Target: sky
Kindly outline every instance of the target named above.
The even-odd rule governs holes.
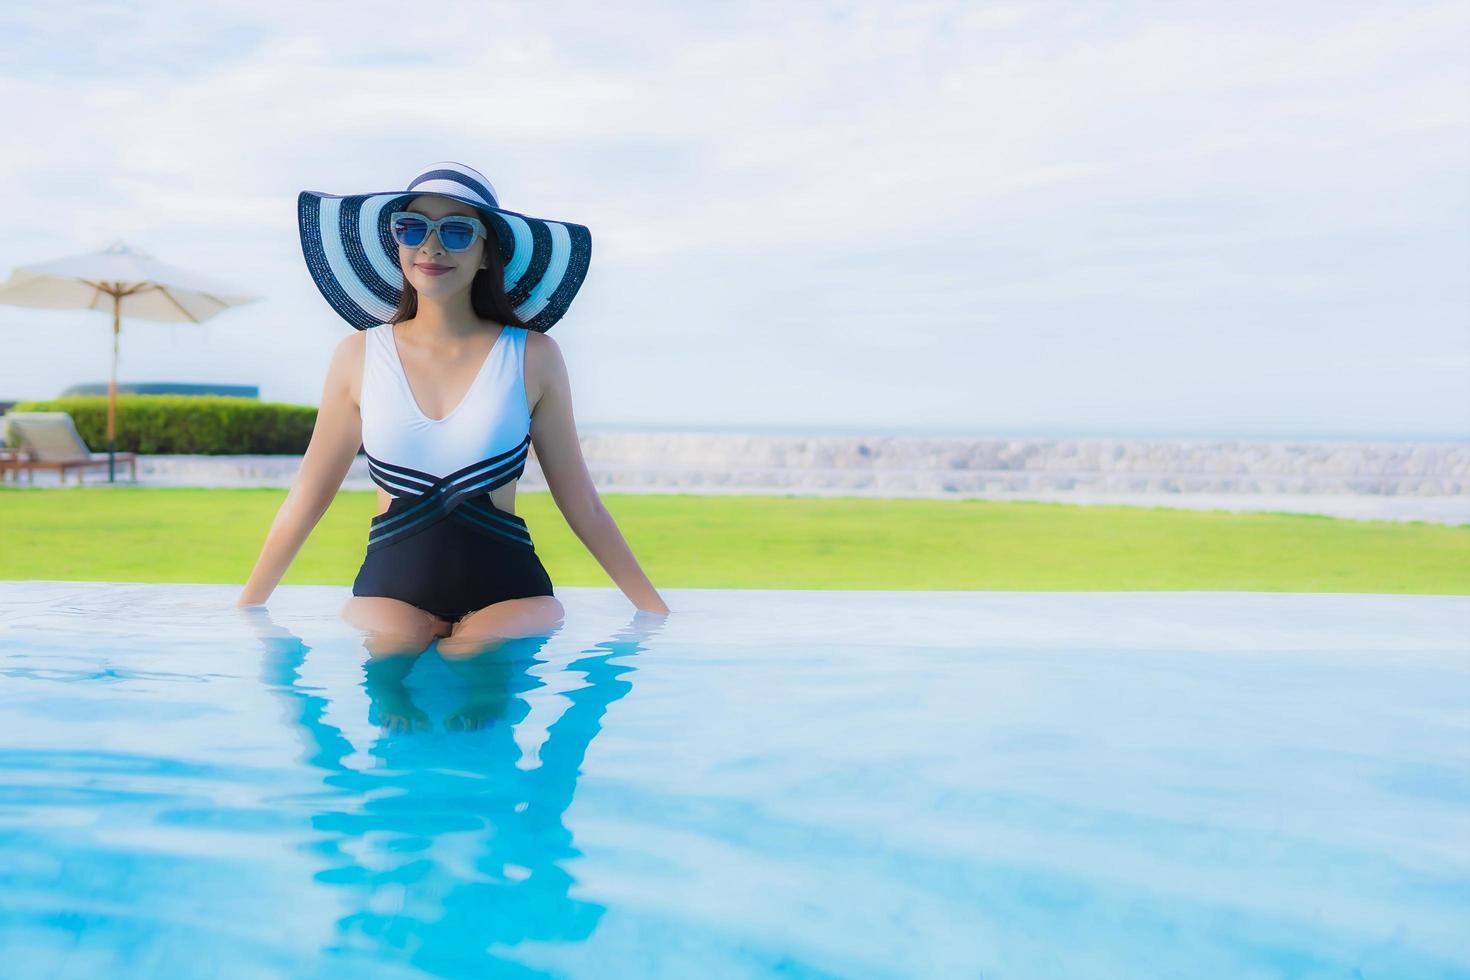
[[[123,321],[119,380],[257,384],[264,399],[317,404],[331,351],[350,328],[320,297],[302,262],[294,205],[301,189],[343,194],[401,189],[428,162],[459,160],[487,175],[508,210],[586,225],[593,239],[590,271],[568,314],[551,329],[568,364],[579,427],[912,431],[937,433],[1470,439],[1470,2],[846,3],[399,3],[148,2],[0,6],[0,121],[0,177],[9,189],[0,270],[101,249],[116,239],[264,298],[197,325]],[[52,397],[72,383],[108,380],[111,315],[0,306],[0,400]]]

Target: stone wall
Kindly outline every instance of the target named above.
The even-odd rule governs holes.
[[[805,437],[729,434],[596,432],[582,434],[583,452],[597,486],[610,489],[698,489],[883,492],[951,495],[1023,492],[1317,494],[1452,496],[1470,494],[1470,443],[1310,443],[1229,441],[970,439],[891,437]],[[144,482],[288,485],[300,461],[295,456],[144,456],[138,474]],[[358,456],[346,484],[349,489],[369,486],[365,457]],[[533,452],[521,484],[528,490],[546,486]]]
[[[673,433],[596,433],[583,435],[583,452],[599,485],[717,485],[908,490],[944,493],[1070,490],[1141,492],[1339,493],[1453,495],[1470,493],[1470,443],[1311,443],[1211,441],[1074,440],[817,437]]]

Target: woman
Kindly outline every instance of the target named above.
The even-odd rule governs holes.
[[[501,209],[489,180],[465,165],[446,161],[426,167],[403,191],[346,196],[302,192],[297,205],[307,267],[327,301],[358,331],[339,342],[329,367],[316,424],[298,475],[278,514],[237,605],[259,605],[269,596],[344,480],[360,444],[379,492],[365,557],[342,615],[355,626],[402,652],[417,652],[438,636],[440,651],[472,652],[487,640],[539,635],[561,624],[564,612],[532,544],[527,524],[514,513],[514,489],[532,445],[553,498],[572,529],[640,611],[668,613],[597,494],[579,449],[565,360],[545,331],[561,317],[583,281],[590,254],[590,236],[583,226],[537,219]]]

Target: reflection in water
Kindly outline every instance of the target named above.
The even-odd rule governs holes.
[[[398,959],[426,972],[477,975],[534,972],[498,956],[493,948],[527,940],[573,942],[589,938],[606,907],[570,896],[573,878],[562,865],[579,854],[563,821],[587,750],[609,705],[629,692],[632,667],[610,662],[646,649],[639,643],[655,633],[665,617],[639,611],[625,628],[565,666],[586,676],[584,686],[564,693],[571,706],[551,725],[536,768],[524,769],[512,728],[531,708],[523,694],[545,684],[530,672],[549,636],[522,638],[452,666],[469,681],[465,705],[444,718],[444,734],[433,734],[432,718],[416,702],[405,680],[413,657],[371,659],[364,667],[372,722],[403,731],[382,736],[368,751],[378,764],[372,769],[353,768],[345,761],[358,750],[339,729],[325,720],[328,700],[300,682],[308,645],[273,621],[263,606],[242,610],[266,646],[261,678],[286,706],[309,748],[305,761],[324,773],[325,792],[290,801],[316,812],[310,823],[322,836],[308,848],[328,865],[315,879],[347,899],[348,912],[338,920],[338,941],[323,952],[339,960],[361,960],[364,968]]]

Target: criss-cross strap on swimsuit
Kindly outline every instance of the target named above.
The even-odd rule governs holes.
[[[371,519],[365,558],[353,587],[354,595],[380,595],[402,599],[450,621],[504,598],[552,594],[551,582],[536,555],[526,521],[493,505],[490,492],[520,477],[530,448],[530,419],[524,382],[525,328],[504,326],[461,402],[443,419],[429,419],[418,407],[404,371],[391,323],[367,328],[361,402],[363,446],[373,482],[393,496],[387,511]]]
[[[412,504],[395,513],[386,512],[373,518],[370,527],[368,552],[387,546],[398,537],[415,533],[426,525],[447,517],[530,548],[531,540],[524,521],[493,506],[489,501],[490,492],[520,476],[530,442],[528,434],[520,445],[497,456],[488,458],[443,477],[376,458],[368,454],[370,476],[374,482],[399,498],[413,500]]]

